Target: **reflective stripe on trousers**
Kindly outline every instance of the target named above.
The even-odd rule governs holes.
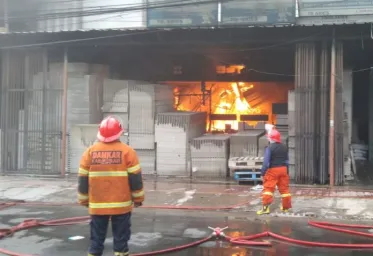
[[[267,192],[263,192],[262,195],[265,195],[273,197],[273,193],[271,192],[265,191]]]
[[[291,197],[289,189],[289,177],[287,173],[287,169],[284,165],[283,167],[279,167],[273,168],[268,169],[263,179],[263,187],[264,187],[262,195],[263,205],[265,206],[270,205],[273,201],[273,194],[275,191],[277,185],[279,191],[282,196],[282,205],[284,209],[291,209]]]

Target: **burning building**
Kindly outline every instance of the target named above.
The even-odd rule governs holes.
[[[201,111],[209,113],[206,130],[210,132],[238,131],[240,121],[254,127],[258,121],[274,122],[274,116],[272,112],[272,103],[287,103],[287,99],[288,91],[293,88],[293,83],[261,82],[215,82],[211,81],[205,82],[187,82],[174,81],[165,83],[175,86],[174,92],[175,96],[175,109],[182,111]]]
[[[110,115],[119,116],[127,132],[122,140],[137,150],[144,173],[166,176],[178,175],[196,177],[225,177],[229,158],[238,156],[261,155],[259,139],[263,138],[264,129],[247,131],[254,126],[260,127],[265,122],[288,125],[288,91],[293,90],[296,84],[308,85],[309,81],[299,82],[299,74],[295,71],[295,44],[272,47],[272,40],[265,43],[257,41],[255,36],[247,34],[250,30],[210,30],[217,37],[205,38],[206,31],[177,32],[164,33],[165,38],[151,33],[139,37],[138,45],[128,40],[119,40],[111,47],[91,45],[73,45],[68,50],[69,69],[67,73],[67,110],[66,133],[71,132],[69,158],[79,158],[83,146],[81,141],[94,141],[94,133],[83,125],[96,124],[103,117]],[[63,95],[62,62],[65,58],[60,48],[40,53],[35,61],[27,55],[21,58],[11,58],[10,66],[39,68],[25,72],[21,69],[12,72],[8,83],[17,87],[9,87],[9,100],[3,103],[12,111],[8,116],[17,118],[3,122],[3,126],[9,136],[3,136],[9,153],[3,155],[3,163],[9,170],[39,168],[54,159],[53,168],[48,165],[45,169],[55,170],[63,160],[49,155],[39,161],[39,151],[52,152],[46,145],[57,149],[53,152],[58,155],[59,129],[63,114],[60,107],[47,107],[50,100],[54,102],[65,102]],[[32,83],[33,94],[27,93],[18,98],[18,90],[26,85],[18,78],[24,78]],[[38,92],[41,87],[51,91],[41,107]],[[22,132],[26,128],[31,131],[38,130],[40,136],[35,138]],[[289,114],[295,114],[294,104],[289,104]],[[32,113],[46,113],[40,118]],[[9,126],[19,132],[11,134]],[[51,138],[44,136],[49,129]],[[233,38],[246,37],[236,42]],[[75,161],[70,159],[69,163],[76,166]],[[294,143],[295,132],[293,128],[292,138]],[[81,139],[82,133],[88,136]],[[58,68],[52,63],[59,63]],[[158,45],[157,40],[164,41]],[[53,79],[47,79],[50,74]],[[76,128],[78,124],[84,126]]]

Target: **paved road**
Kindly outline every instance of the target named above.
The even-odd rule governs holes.
[[[211,233],[206,226],[229,226],[230,228],[227,234],[233,236],[239,236],[262,232],[269,229],[277,233],[301,239],[327,242],[368,243],[373,241],[326,231],[307,226],[306,220],[295,218],[265,218],[247,217],[245,213],[207,212],[196,212],[153,210],[142,210],[135,211],[133,219],[133,233],[130,245],[133,253],[152,251],[185,244],[207,236]],[[47,227],[17,232],[12,236],[0,241],[0,247],[19,252],[44,256],[76,256],[85,255],[89,240],[89,227],[86,223],[73,226]],[[232,247],[227,243],[219,241],[212,241],[192,249],[167,255],[181,256],[194,255],[206,255],[223,256],[228,255],[243,256],[250,255],[277,256],[324,255],[355,256],[372,255],[372,251],[354,251],[306,248],[291,246],[283,243],[273,242],[273,248],[246,248]],[[34,218],[49,219],[63,218],[86,215],[86,209],[79,207],[21,207],[17,206],[0,211],[0,228],[5,228],[16,225],[26,219]],[[112,238],[109,231],[105,256],[112,255]],[[75,236],[82,236],[84,239],[73,241],[68,239]]]

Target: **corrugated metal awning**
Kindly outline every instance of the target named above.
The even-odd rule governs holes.
[[[4,35],[21,34],[49,34],[68,33],[83,33],[94,32],[140,32],[147,31],[150,29],[144,28],[136,28],[132,29],[124,28],[122,29],[99,29],[79,30],[70,30],[50,31],[16,31],[4,32],[0,32],[0,35]]]
[[[143,45],[153,46],[196,45],[201,44],[205,45],[210,44],[252,44],[271,43],[275,42],[288,44],[306,40],[326,40],[330,39],[332,28],[336,30],[337,38],[349,40],[359,38],[370,38],[371,30],[370,24],[359,24],[347,25],[337,26],[332,25],[310,26],[262,27],[258,26],[247,28],[242,27],[240,28],[197,29],[187,28],[182,29],[178,28],[172,29],[148,29],[144,28],[136,29],[115,29],[93,30],[63,31],[59,32],[37,31],[22,32],[0,33],[0,48],[5,49],[38,46],[51,46],[78,45],[93,46],[97,45],[106,46]]]

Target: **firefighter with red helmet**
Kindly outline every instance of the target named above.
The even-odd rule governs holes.
[[[292,207],[291,202],[291,195],[289,189],[289,177],[287,172],[288,160],[288,151],[286,146],[281,143],[281,135],[279,131],[273,128],[273,129],[268,130],[267,137],[269,141],[269,145],[265,151],[263,165],[261,171],[263,179],[262,205],[262,209],[256,212],[258,215],[269,214],[270,210],[269,205],[273,202],[273,198],[276,187],[277,186],[282,198],[282,202],[281,211],[286,212]]]
[[[89,213],[91,216],[90,226],[91,230],[90,237],[90,244],[88,256],[103,256],[104,244],[108,227],[109,220],[111,220],[114,240],[114,256],[125,256],[129,255],[128,242],[130,238],[131,214],[133,207],[141,206],[144,200],[144,195],[142,175],[138,158],[134,149],[118,140],[124,131],[119,121],[113,117],[107,117],[101,122],[97,136],[98,142],[87,149],[82,156],[79,169],[78,190],[79,203],[89,208]]]

